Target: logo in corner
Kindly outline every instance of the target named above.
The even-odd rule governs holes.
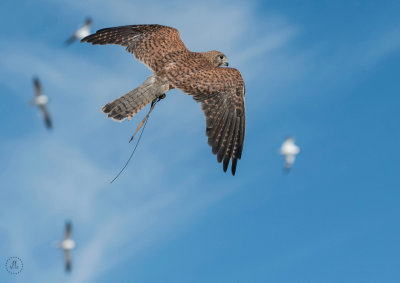
[[[9,257],[6,262],[5,267],[8,273],[9,272],[11,274],[19,274],[23,269],[23,264],[22,260],[18,257]]]

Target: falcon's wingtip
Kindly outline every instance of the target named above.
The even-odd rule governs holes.
[[[92,34],[90,35],[89,35],[85,37],[80,40],[81,43],[86,42],[90,43],[88,42],[90,41],[88,41],[93,34]]]
[[[232,159],[231,168],[232,175],[235,176],[237,163],[237,159]]]

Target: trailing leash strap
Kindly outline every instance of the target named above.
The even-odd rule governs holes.
[[[165,98],[165,94],[158,97],[154,100],[152,101],[150,110],[138,126],[135,131],[129,142],[130,143],[134,138],[138,131],[142,128],[142,130],[140,134],[137,142],[129,158],[123,167],[113,180],[109,183],[113,183],[120,175],[125,169],[133,156],[137,148],[140,141],[145,128],[149,118],[149,116],[152,111],[157,103],[158,102],[162,99]],[[142,127],[143,125],[143,129]]]
[[[150,114],[154,108],[156,104],[156,103],[161,99],[157,98],[151,103],[151,107],[148,113],[147,114],[140,123],[136,129],[133,135],[129,141],[129,143],[133,140],[135,136],[140,129],[147,120],[148,119]]]

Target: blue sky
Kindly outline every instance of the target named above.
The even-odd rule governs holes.
[[[0,216],[0,261],[5,262],[10,256],[19,256],[24,262],[24,271],[16,276],[0,269],[0,282],[399,282],[400,228],[398,224],[400,189],[398,176],[400,105],[398,77],[400,69],[400,3],[396,1],[204,1],[84,1],[68,0],[6,1],[0,3],[1,42],[0,47],[0,175],[1,181]],[[76,43],[67,49],[62,44],[89,14],[93,19],[94,29],[129,24],[156,23],[177,27],[187,47],[194,51],[221,50],[227,55],[231,66],[239,69],[246,82],[247,129],[244,151],[235,177],[223,173],[207,143],[203,113],[193,99],[174,89],[155,108],[133,161],[114,184],[108,184],[129,157],[132,147],[128,140],[145,113],[141,113],[130,122],[116,123],[107,119],[100,111],[103,105],[134,88],[145,80],[151,72],[120,46],[94,46]],[[32,76],[38,76],[51,102],[49,106],[55,129],[48,133],[35,109],[27,105],[33,94]],[[66,219],[72,219],[77,248],[73,253],[73,272],[64,274],[61,253],[50,245],[61,237]],[[278,153],[281,142],[289,134],[293,135],[303,150],[289,175],[282,174],[283,159]]]

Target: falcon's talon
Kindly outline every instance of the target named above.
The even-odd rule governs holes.
[[[151,107],[161,100],[165,98],[166,96],[166,94],[164,93],[162,94],[156,98],[151,102]]]

